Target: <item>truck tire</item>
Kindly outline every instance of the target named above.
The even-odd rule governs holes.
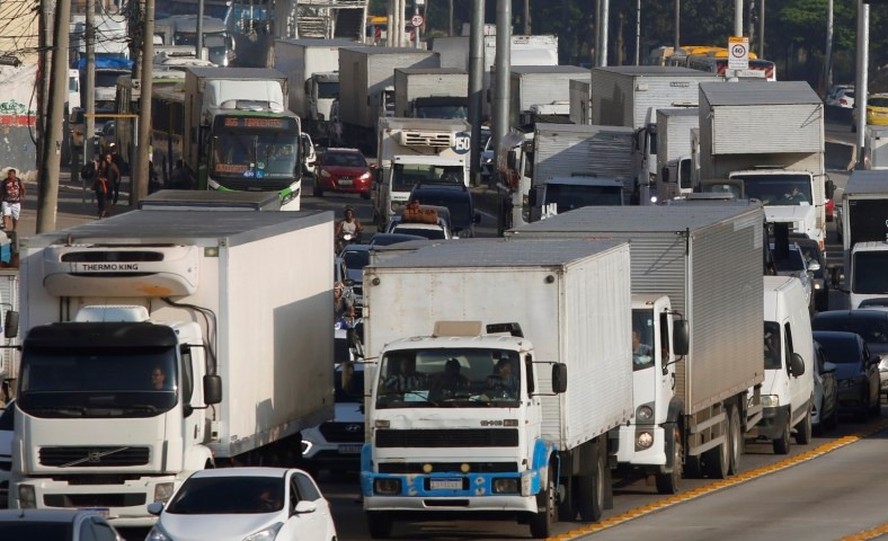
[[[552,535],[557,517],[556,501],[557,495],[555,483],[555,468],[549,468],[548,480],[546,485],[537,496],[538,512],[531,516],[529,523],[531,536],[535,538],[547,538]]]
[[[565,478],[562,492],[558,504],[558,520],[564,522],[571,522],[577,520],[578,511],[577,508],[577,486],[576,477],[571,476]]]
[[[780,437],[772,441],[773,449],[775,454],[785,455],[789,453],[791,445],[790,436],[791,429],[790,426],[791,421],[788,418]]]
[[[368,530],[372,539],[385,539],[390,537],[392,532],[393,522],[391,516],[383,512],[368,512],[366,516],[367,518]]]
[[[743,454],[743,435],[739,412],[737,406],[730,406],[729,411],[728,442],[730,454],[729,467],[729,475],[736,475],[739,471],[742,452]]]
[[[726,437],[724,442],[718,446],[705,452],[703,458],[703,464],[705,473],[709,478],[716,479],[724,479],[728,477],[730,461],[730,433],[726,432]]]
[[[683,471],[683,465],[684,455],[680,427],[676,424],[673,428],[673,464],[672,471],[667,473],[659,473],[655,474],[656,487],[659,494],[676,494],[680,491],[680,487]]]
[[[811,416],[811,409],[809,405],[804,417],[796,426],[796,434],[795,439],[796,443],[803,445],[810,444],[813,430]]]
[[[604,503],[607,497],[607,466],[603,455],[600,451],[596,453],[595,464],[595,470],[593,474],[580,476],[578,478],[578,496],[579,502],[578,509],[581,521],[588,522],[596,522],[600,520],[602,516],[604,507]]]

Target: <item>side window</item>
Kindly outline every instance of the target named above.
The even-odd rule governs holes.
[[[532,395],[535,391],[533,363],[532,355],[528,354],[525,359],[525,368],[527,384],[527,394],[528,396]]]
[[[785,351],[784,357],[786,360],[786,369],[789,373],[790,361],[794,350],[793,345],[793,341],[792,337],[791,326],[788,322],[784,324],[785,344]]]
[[[296,483],[297,488],[302,500],[309,501],[315,501],[321,499],[321,495],[313,480],[305,474],[296,473],[292,476]]]
[[[96,541],[117,541],[118,537],[115,532],[109,524],[99,519],[93,519],[93,527]]]
[[[291,477],[289,486],[290,498],[290,503],[289,503],[291,512],[295,509],[296,505],[302,500],[298,486],[296,480],[297,474],[295,474]]]
[[[181,348],[182,366],[182,388],[183,404],[189,404],[192,398],[194,388],[193,384],[194,380],[193,373],[193,357],[191,348],[184,346]]]
[[[659,326],[661,353],[662,351],[662,361],[664,364],[668,362],[669,357],[671,353],[670,346],[670,340],[671,334],[669,331],[670,316],[664,312],[660,314]]]

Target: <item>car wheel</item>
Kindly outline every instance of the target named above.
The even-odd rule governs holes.
[[[773,450],[775,454],[784,455],[789,453],[791,445],[790,437],[791,437],[790,421],[788,418],[780,436],[772,441]]]
[[[796,434],[795,439],[797,444],[804,445],[809,444],[811,440],[812,432],[811,407],[809,407],[803,419],[796,426]]]

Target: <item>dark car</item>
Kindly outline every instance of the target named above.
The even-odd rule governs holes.
[[[474,225],[480,222],[481,215],[475,212],[471,193],[465,185],[460,183],[441,183],[423,184],[415,185],[410,195],[410,200],[416,200],[421,204],[445,207],[449,210],[451,230],[456,237],[474,237]]]
[[[829,289],[830,280],[828,274],[827,263],[826,258],[817,241],[807,237],[791,235],[790,241],[797,244],[807,262],[807,266],[809,271],[813,277],[812,283],[814,307],[816,311],[824,311],[829,309]],[[812,268],[814,263],[818,265]]]
[[[394,244],[416,240],[427,240],[424,236],[394,233],[376,233],[370,238],[369,242],[370,246],[386,246]]]
[[[836,378],[838,389],[838,406],[840,412],[852,413],[860,420],[865,420],[871,415],[880,415],[879,375],[878,368],[880,357],[871,354],[866,344],[860,335],[850,332],[817,330],[813,333],[814,339],[820,344],[832,363],[836,365]]]
[[[363,199],[369,199],[372,179],[371,169],[362,153],[358,149],[340,148],[328,148],[318,159],[313,196],[322,197],[325,190],[342,193],[359,193]]]
[[[122,541],[123,537],[110,525],[101,511],[81,509],[9,509],[0,511],[0,539],[9,540],[37,540],[72,541],[85,540],[110,541]]]
[[[812,330],[831,330],[853,332],[860,334],[873,354],[880,356],[882,360],[879,364],[879,370],[882,391],[888,394],[888,310],[882,309],[858,309],[854,310],[838,310],[818,313],[812,320]]]
[[[814,429],[821,432],[825,429],[832,429],[836,427],[838,418],[838,385],[835,373],[838,366],[828,360],[828,355],[820,344],[815,341],[814,346],[815,357],[814,370],[815,394],[811,417]]]

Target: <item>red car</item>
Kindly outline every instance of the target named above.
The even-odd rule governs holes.
[[[325,190],[342,193],[360,193],[363,199],[369,199],[372,180],[372,171],[363,155],[358,149],[338,148],[328,148],[320,157],[317,166],[313,195],[320,198]]]

